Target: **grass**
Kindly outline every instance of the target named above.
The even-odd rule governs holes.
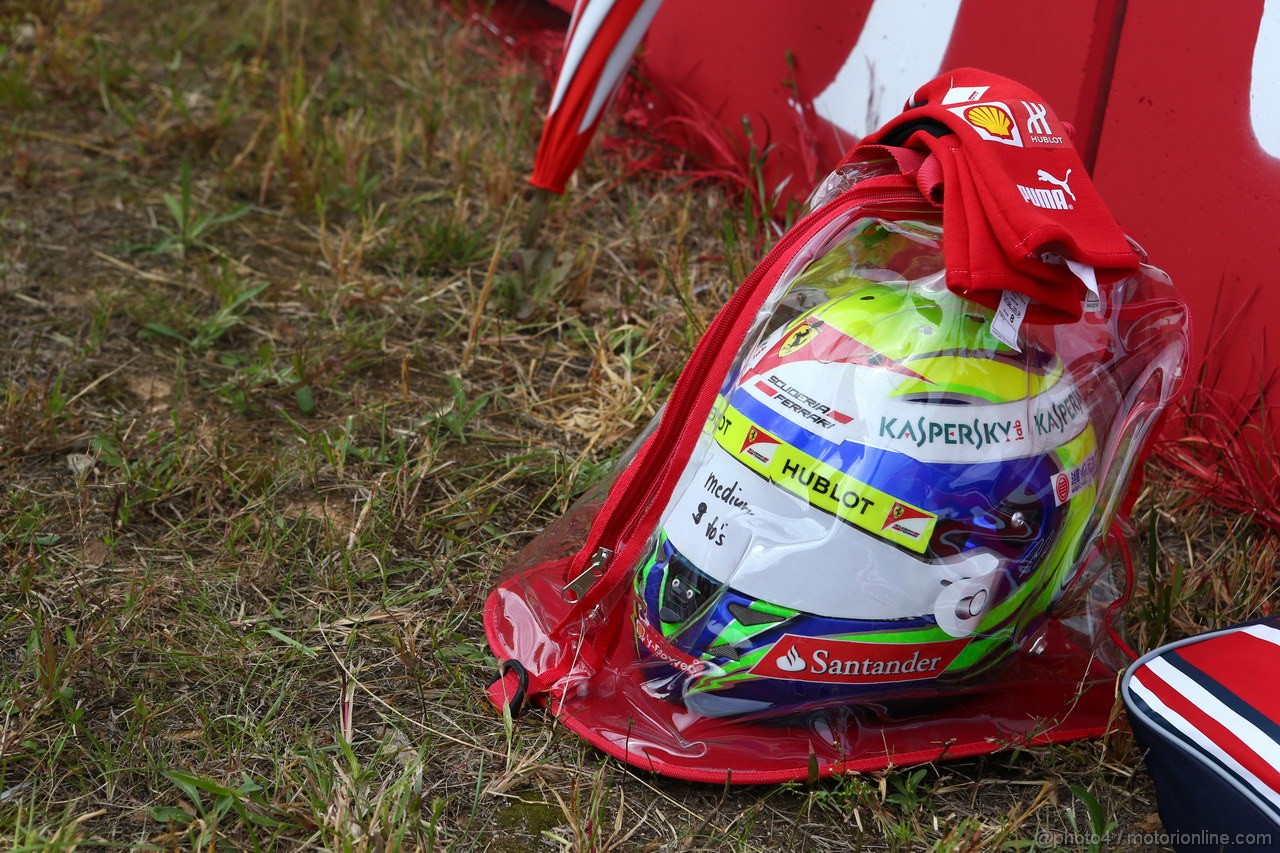
[[[568,200],[552,203],[537,247],[517,248],[545,84],[536,67],[473,22],[468,5],[377,2],[17,0],[0,18],[0,202],[0,660],[0,842],[16,850],[158,849],[507,850],[1046,850],[1087,829],[1156,830],[1153,796],[1129,737],[798,785],[726,790],[667,781],[617,766],[538,715],[509,727],[482,698],[494,670],[480,629],[482,600],[512,553],[598,479],[664,399],[694,339],[757,256],[766,225],[760,188],[711,181],[691,191],[682,175],[623,175],[620,158],[593,152]],[[1262,614],[1276,593],[1277,544],[1245,520],[1228,522],[1157,468],[1138,517],[1150,550],[1130,618],[1140,646]]]

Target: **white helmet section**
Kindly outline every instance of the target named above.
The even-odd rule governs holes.
[[[1088,424],[1088,412],[1078,388],[1070,381],[1057,381],[1039,395],[1003,403],[955,400],[953,395],[945,402],[926,399],[928,394],[895,396],[906,376],[884,368],[802,359],[776,364],[766,370],[750,373],[739,388],[778,415],[833,445],[851,443],[901,453],[926,463],[974,464],[1039,455],[1051,452],[1082,432]]]
[[[783,489],[743,465],[716,442],[710,433],[704,433],[677,487],[661,525],[675,548],[703,573],[749,597],[824,617],[875,620],[905,619],[933,615],[936,606],[953,615],[958,602],[940,600],[957,582],[978,579],[988,586],[998,578],[999,558],[988,552],[977,552],[957,561],[929,563],[809,505],[808,501]],[[971,619],[950,616],[945,629],[957,636],[966,636],[979,621],[981,595]]]

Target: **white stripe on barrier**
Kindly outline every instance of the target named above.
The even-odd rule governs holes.
[[[856,43],[829,86],[814,98],[813,106],[819,115],[852,135],[853,141],[866,135],[899,112],[921,83],[936,75],[949,46],[961,6],[961,0],[877,0],[869,11]],[[900,37],[905,32],[912,34],[910,40]]]
[[[576,75],[586,51],[614,4],[613,2],[601,2],[591,3],[583,1],[575,4],[574,18],[570,30],[571,36],[565,50],[548,114],[552,115],[557,111],[570,83]]]
[[[638,45],[648,29],[663,0],[645,0],[610,53],[602,72],[601,76],[579,128],[579,133],[586,133],[596,121],[601,111],[613,96],[620,80],[629,66]]]

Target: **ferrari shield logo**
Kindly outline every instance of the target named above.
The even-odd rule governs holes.
[[[787,336],[779,350],[779,356],[785,358],[806,346],[817,334],[820,324],[806,322],[795,329]]]

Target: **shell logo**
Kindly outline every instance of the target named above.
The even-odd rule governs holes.
[[[995,137],[1013,140],[1013,119],[1006,111],[995,105],[988,104],[972,107],[965,111],[964,117],[969,123]]]
[[[984,140],[1021,148],[1023,143],[1019,128],[1009,107],[1005,103],[997,101],[984,102],[954,107],[947,107],[948,111],[961,118]]]

